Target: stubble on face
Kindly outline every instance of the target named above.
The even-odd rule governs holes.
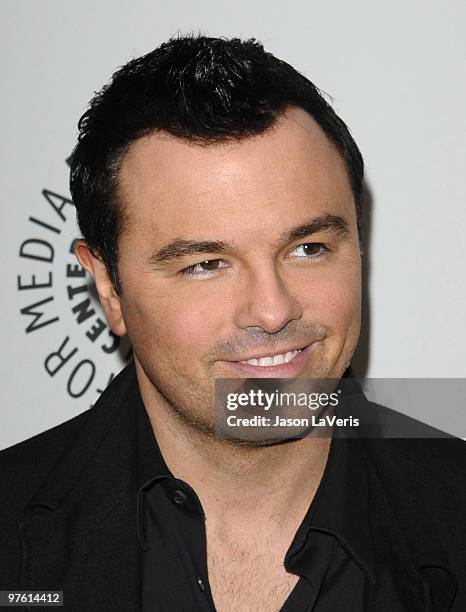
[[[119,245],[119,270],[123,288],[121,307],[133,349],[143,401],[166,416],[207,435],[215,436],[214,380],[239,375],[228,363],[243,354],[275,352],[291,345],[305,345],[319,339],[312,356],[299,373],[300,378],[340,378],[355,349],[360,331],[360,260],[354,202],[343,160],[320,128],[302,109],[291,109],[267,133],[244,141],[200,147],[161,133],[143,138],[131,145],[122,165],[119,190],[131,222]],[[175,239],[232,242],[238,248],[227,255],[210,253],[181,258],[162,266],[152,266],[153,254]],[[278,238],[289,228],[326,212],[345,218],[350,233],[342,240],[327,230],[283,245]],[[326,243],[331,247],[330,256],[310,262],[294,261],[291,251],[308,242]],[[218,259],[227,265],[207,277],[185,276],[182,271],[198,262]]]

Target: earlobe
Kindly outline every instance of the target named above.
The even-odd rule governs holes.
[[[103,309],[110,328],[115,335],[122,336],[126,334],[126,329],[122,314],[121,303],[120,298],[116,292],[105,265],[100,258],[93,253],[84,240],[76,240],[74,246],[75,254],[81,266],[93,277],[101,305]]]

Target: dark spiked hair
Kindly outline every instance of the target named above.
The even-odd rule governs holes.
[[[70,187],[82,234],[92,252],[104,262],[117,291],[121,291],[118,273],[118,239],[125,227],[125,209],[118,196],[118,174],[123,157],[130,144],[142,136],[159,131],[203,146],[233,139],[242,139],[265,132],[290,107],[300,107],[312,116],[336,147],[345,162],[355,202],[359,229],[360,223],[360,205],[364,170],[362,156],[346,125],[338,116],[314,84],[288,64],[265,51],[262,45],[254,39],[246,40],[199,36],[174,37],[146,55],[130,61],[116,71],[108,84],[96,94],[79,122],[79,137],[71,157]]]

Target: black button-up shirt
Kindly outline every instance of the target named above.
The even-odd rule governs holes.
[[[288,572],[301,576],[281,608],[281,612],[358,612],[364,609],[364,592],[366,581],[375,582],[368,510],[368,496],[364,461],[359,439],[339,439],[334,437],[331,441],[327,463],[319,486],[306,515],[296,533],[284,558],[284,565]],[[173,476],[164,461],[157,443],[146,411],[139,396],[136,408],[138,416],[137,452],[135,468],[139,486],[137,528],[143,556],[143,612],[213,612],[215,608],[207,574],[205,516],[198,496],[189,484]]]

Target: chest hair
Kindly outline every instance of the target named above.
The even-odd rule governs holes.
[[[299,576],[287,572],[283,564],[284,555],[279,555],[276,550],[270,549],[265,550],[259,545],[254,546],[250,542],[247,549],[241,546],[233,544],[228,546],[211,543],[208,554],[208,564],[209,582],[217,612],[278,612],[297,583]]]

